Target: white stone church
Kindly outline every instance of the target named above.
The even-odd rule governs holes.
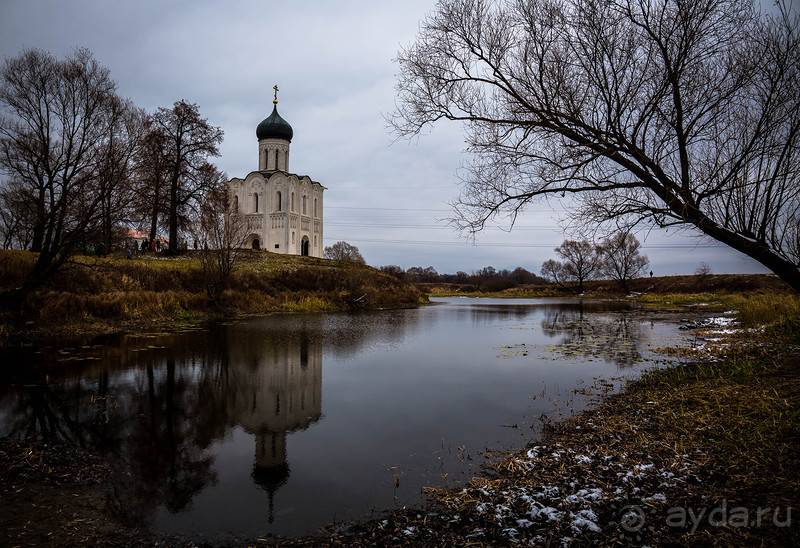
[[[323,193],[326,188],[306,175],[299,175],[289,172],[290,143],[293,136],[293,129],[277,112],[277,87],[276,85],[273,112],[257,126],[256,133],[258,141],[258,170],[250,173],[243,179],[234,178],[229,181],[229,188],[232,198],[234,213],[245,217],[249,233],[245,245],[254,249],[264,249],[271,252],[319,257],[323,257]]]

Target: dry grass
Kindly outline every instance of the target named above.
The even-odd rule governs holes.
[[[91,330],[93,326],[105,330],[118,324],[198,317],[211,313],[248,314],[281,311],[303,312],[363,308],[391,308],[415,306],[427,300],[417,289],[368,266],[306,257],[278,255],[264,252],[246,252],[232,277],[230,288],[224,291],[221,300],[222,310],[213,307],[207,294],[203,269],[194,254],[172,257],[149,254],[129,260],[119,253],[103,259],[92,257],[78,257],[39,290],[32,293],[24,303],[22,319],[43,330],[74,329],[77,324]],[[0,291],[19,286],[33,265],[36,256],[30,252],[0,251]],[[9,333],[9,319],[6,315],[6,322],[0,332]]]
[[[738,309],[738,320],[746,327],[763,326],[770,330],[781,332],[789,332],[796,333],[800,328],[800,296],[793,294],[771,293],[752,295],[734,300],[731,304]]]

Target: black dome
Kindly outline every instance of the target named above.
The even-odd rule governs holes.
[[[277,105],[275,105],[272,114],[257,126],[256,133],[258,140],[270,138],[276,138],[291,141],[293,134],[293,128],[277,113]]]

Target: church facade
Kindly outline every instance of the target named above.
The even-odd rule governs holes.
[[[255,249],[264,249],[271,252],[319,257],[323,257],[323,193],[326,188],[306,175],[300,175],[290,172],[290,145],[293,135],[293,129],[277,112],[277,89],[276,85],[273,112],[257,126],[256,133],[258,141],[258,170],[249,173],[244,179],[234,178],[228,181],[233,213],[244,218],[248,234],[243,246]]]

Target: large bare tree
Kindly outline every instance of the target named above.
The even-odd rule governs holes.
[[[473,162],[466,168],[453,222],[472,235],[498,214],[509,214],[512,222],[530,201],[572,195],[575,218],[585,225],[613,220],[628,227],[643,222],[658,226],[691,226],[757,260],[800,291],[800,210],[798,170],[800,163],[800,35],[797,16],[781,5],[777,14],[761,13],[753,0],[442,0],[421,25],[417,40],[399,53],[398,106],[390,121],[400,136],[415,136],[440,119],[462,121]]]
[[[98,184],[108,163],[108,156],[115,131],[128,111],[128,105],[116,95],[116,86],[107,69],[99,64],[88,50],[80,49],[61,60],[42,50],[31,49],[6,60],[0,72],[0,168],[5,176],[0,182],[5,200],[4,207],[15,204],[21,207],[19,215],[29,221],[30,249],[38,254],[34,269],[25,286],[0,295],[0,301],[19,306],[26,292],[40,284],[65,263],[73,252],[86,242],[87,227],[97,226],[104,192],[98,192]]]
[[[93,189],[99,196],[99,218],[95,230],[97,234],[94,239],[98,243],[102,244],[106,249],[110,249],[120,235],[135,217],[136,181],[135,174],[136,158],[141,147],[146,126],[146,115],[143,109],[136,108],[130,100],[120,100],[112,104],[112,112],[111,119],[101,153],[102,160],[98,168],[97,182]]]
[[[346,262],[365,264],[365,260],[356,246],[355,246],[343,241],[340,241],[324,248],[323,258]]]
[[[191,212],[202,199],[205,192],[210,189],[206,186],[208,180],[201,171],[209,156],[219,156],[219,146],[223,139],[223,131],[218,127],[210,125],[206,119],[201,117],[197,105],[182,100],[175,102],[172,109],[160,108],[153,116],[153,125],[166,136],[164,154],[167,170],[167,186],[164,198],[168,206],[167,221],[169,232],[169,251],[174,253],[179,249],[178,232],[179,228],[188,228]]]
[[[135,187],[134,207],[141,225],[149,229],[149,240],[157,240],[159,228],[165,225],[169,208],[165,205],[168,187],[169,169],[168,160],[166,152],[167,144],[167,136],[161,127],[155,126],[152,119],[148,119],[141,145],[138,150],[135,161]]]

